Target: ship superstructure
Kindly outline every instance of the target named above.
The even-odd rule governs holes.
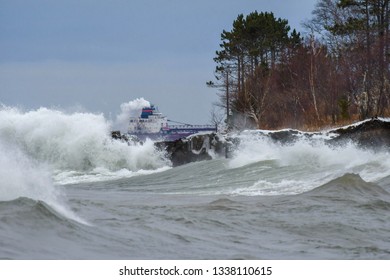
[[[196,133],[205,132],[216,132],[217,128],[212,125],[192,125],[188,124],[174,125],[169,124],[170,120],[166,119],[168,118],[161,113],[160,113],[154,105],[143,108],[140,117],[131,117],[129,123],[128,130],[128,134],[136,137],[140,140],[144,140],[148,138],[152,140],[172,141],[189,136]]]

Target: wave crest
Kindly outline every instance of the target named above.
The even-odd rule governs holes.
[[[134,172],[140,170],[154,170],[169,165],[163,153],[156,150],[153,143],[148,141],[142,145],[135,144],[130,147],[127,143],[111,140],[111,123],[105,119],[102,114],[82,113],[76,113],[68,114],[61,111],[44,108],[32,111],[24,112],[14,108],[3,107],[0,111],[0,140],[7,149],[11,148],[19,151],[32,160],[47,165],[57,173],[73,171],[85,173],[101,170],[108,172],[117,172],[124,169]]]

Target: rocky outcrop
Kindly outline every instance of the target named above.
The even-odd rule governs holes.
[[[259,130],[254,132],[263,137],[275,142],[282,144],[290,144],[303,139],[310,141],[319,140],[331,145],[341,145],[348,142],[352,142],[361,147],[373,149],[384,148],[390,148],[390,121],[375,118],[340,128],[328,130],[329,131],[313,132],[304,132],[296,130],[288,129],[276,131],[265,131]]]
[[[198,134],[173,141],[165,141],[155,142],[156,148],[165,152],[167,156],[171,161],[173,166],[177,166],[198,161],[209,160],[215,157],[226,157],[227,149],[232,144],[225,140],[220,134],[214,133],[208,134]],[[138,145],[143,143],[133,136],[123,134],[119,131],[112,131],[111,134],[113,140],[125,142],[129,145]]]
[[[124,142],[130,145],[138,144],[142,143],[138,138],[134,137],[130,136],[132,135],[127,135],[123,134],[119,131],[112,131],[111,133],[111,137],[112,139]]]
[[[390,121],[374,118],[373,119],[340,128],[319,132],[304,132],[296,130],[263,131],[259,130],[250,132],[269,139],[282,145],[291,144],[299,140],[304,139],[310,141],[322,141],[329,145],[341,145],[351,141],[364,148],[377,149],[390,148]],[[171,161],[173,166],[177,166],[193,162],[207,160],[217,157],[228,157],[230,152],[240,145],[240,134],[224,135],[216,133],[199,134],[174,141],[170,141],[156,142],[155,145],[158,149],[166,151],[167,156]],[[135,142],[127,136],[122,135],[118,132],[112,132],[112,138],[122,141],[126,141],[130,144]]]
[[[209,160],[217,156],[225,156],[226,151],[228,144],[226,140],[219,135],[215,133],[209,134],[200,134],[181,139],[174,141],[157,142],[156,145],[159,149],[162,149],[166,151],[168,156],[171,161],[173,166],[177,166],[192,162],[207,160]]]
[[[331,141],[333,143],[339,143],[347,141],[351,141],[356,143],[357,145],[368,148],[374,148],[374,149],[387,147],[388,149],[390,146],[390,122],[381,120],[376,118],[354,125],[349,126],[330,131],[336,135]]]

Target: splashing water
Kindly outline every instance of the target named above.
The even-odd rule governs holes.
[[[126,143],[112,140],[110,136],[110,123],[103,116],[89,113],[80,113],[66,114],[60,111],[41,108],[35,111],[23,112],[14,108],[3,108],[0,112],[0,137],[5,145],[13,145],[32,159],[49,165],[53,170],[57,178],[64,178],[66,174],[89,175],[95,175],[101,171],[107,175],[114,175],[119,172],[123,174],[127,171],[129,176],[141,170],[154,170],[169,166],[162,153],[157,152],[152,142],[148,141],[142,145],[134,145],[130,146]]]
[[[245,168],[254,165],[253,169],[260,178],[249,186],[235,190],[233,194],[249,195],[295,194],[305,192],[330,180],[348,173],[357,173],[365,180],[373,182],[390,175],[390,159],[388,151],[383,150],[375,151],[356,146],[353,142],[347,142],[342,145],[337,146],[325,144],[324,139],[307,139],[303,137],[292,143],[286,144],[276,143],[263,135],[259,135],[255,130],[238,136],[240,140],[240,144],[234,152],[227,165],[230,170]]]
[[[110,133],[111,129],[110,124],[102,115],[87,113],[74,113],[68,114],[60,111],[45,108],[24,112],[19,109],[2,106],[0,112],[0,200],[5,201],[24,197],[44,201],[60,212],[77,219],[64,205],[61,201],[61,193],[54,185],[107,180],[164,171],[170,167],[163,153],[156,150],[153,142],[147,141],[142,145],[132,145],[111,139]]]
[[[115,121],[113,125],[114,128],[122,131],[126,131],[127,129],[129,117],[138,117],[141,113],[142,108],[150,106],[150,102],[146,100],[143,98],[137,98],[136,100],[130,101],[126,103],[122,103],[120,106],[121,112],[117,116]]]

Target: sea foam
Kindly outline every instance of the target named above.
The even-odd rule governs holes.
[[[261,169],[263,165],[268,167],[268,162],[272,162],[274,171],[270,171],[256,182],[252,185],[237,189],[233,194],[242,194],[251,195],[268,194],[272,195],[279,194],[295,194],[304,192],[309,190],[315,186],[318,186],[347,173],[354,173],[358,174],[365,180],[371,182],[375,182],[387,176],[390,176],[390,158],[389,153],[386,149],[379,150],[375,150],[359,147],[351,141],[338,145],[332,145],[326,142],[326,137],[306,138],[308,137],[298,137],[295,141],[284,144],[273,140],[263,133],[259,134],[259,131],[249,131],[236,136],[239,140],[239,144],[233,152],[226,166],[231,169],[242,168],[252,165],[256,165],[259,170],[259,176],[266,172]],[[277,174],[276,169],[286,173]]]
[[[106,174],[108,179],[123,174],[127,177],[146,170],[159,170],[170,165],[162,153],[157,151],[152,141],[146,141],[143,145],[139,144],[130,145],[124,142],[113,140],[110,135],[111,123],[105,119],[102,114],[82,113],[65,113],[61,111],[44,108],[25,112],[14,108],[2,107],[0,111],[0,139],[6,148],[12,146],[14,150],[18,150],[34,161],[48,166],[56,179],[67,181],[66,174],[75,175],[72,182],[77,181],[77,177],[83,178],[83,175],[97,175],[96,179],[101,180]]]

